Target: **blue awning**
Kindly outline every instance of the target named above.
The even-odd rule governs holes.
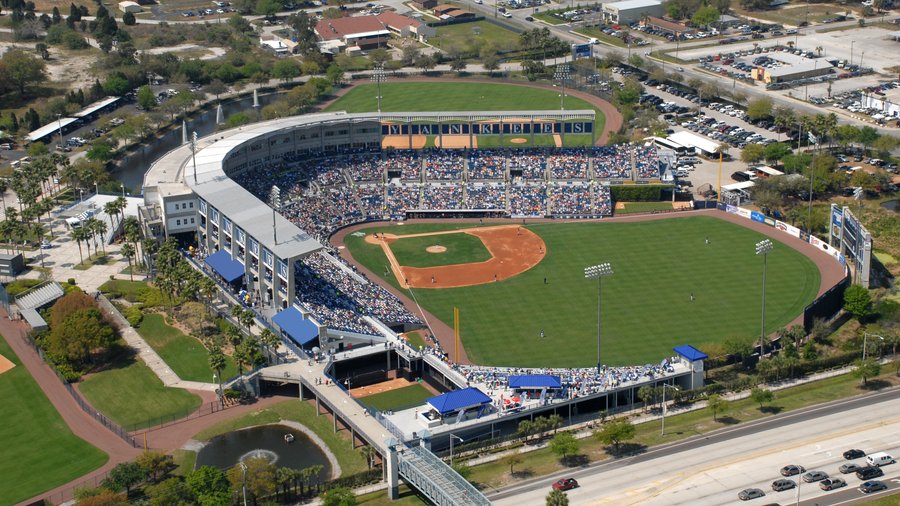
[[[273,317],[272,321],[276,324],[294,341],[301,346],[305,346],[319,337],[319,329],[312,321],[305,319],[298,309],[291,307],[280,312]]]
[[[433,397],[426,402],[442,415],[456,411],[491,403],[491,398],[476,388],[472,387],[450,392]]]
[[[226,282],[230,283],[243,276],[245,271],[243,264],[236,260],[232,259],[229,253],[224,250],[221,250],[210,255],[205,259],[205,263],[217,272]]]
[[[693,347],[689,345],[681,345],[673,348],[673,352],[674,351],[689,361],[697,361],[707,359],[708,355]]]
[[[549,375],[517,375],[508,377],[508,384],[510,388],[517,389],[526,389],[549,388],[559,389],[562,388],[561,380],[559,376]]]

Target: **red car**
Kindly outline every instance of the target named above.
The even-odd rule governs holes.
[[[578,482],[573,478],[563,478],[552,484],[552,488],[565,491],[575,488],[579,486]]]

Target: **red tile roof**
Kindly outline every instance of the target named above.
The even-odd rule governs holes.
[[[383,24],[399,31],[407,27],[417,27],[423,25],[420,21],[412,19],[406,16],[401,15],[391,11],[386,11],[377,15],[376,18]]]
[[[381,31],[385,29],[381,22],[374,16],[358,16],[356,17],[345,17],[337,19],[323,19],[318,21],[315,30],[318,36],[324,40],[330,40],[339,39],[361,33]]]

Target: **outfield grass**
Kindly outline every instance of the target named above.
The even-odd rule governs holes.
[[[201,400],[198,396],[181,389],[165,387],[159,378],[139,359],[134,358],[130,364],[122,364],[89,376],[79,386],[79,390],[95,408],[128,431],[151,426],[188,415],[200,406]]]
[[[0,396],[3,400],[3,408],[0,414],[0,504],[14,504],[66,483],[102,466],[109,459],[105,453],[73,434],[62,418],[4,339],[0,338],[0,353],[15,364],[14,368],[0,375]]]
[[[427,267],[448,265],[447,259],[452,257],[453,263],[461,263],[482,262],[490,259],[491,255],[480,238],[467,234],[451,234],[445,235],[401,238],[389,245],[400,265],[415,267]],[[443,253],[429,253],[425,249],[433,245],[439,245],[448,249]]]
[[[301,423],[317,434],[325,443],[338,461],[343,475],[350,475],[368,470],[365,458],[358,450],[354,450],[349,443],[349,431],[334,433],[331,419],[326,416],[317,416],[315,408],[307,402],[296,400],[289,400],[228,420],[219,423],[196,434],[193,439],[201,441],[208,441],[214,437],[225,433],[252,426],[276,423],[282,420],[289,420]]]
[[[510,30],[488,21],[483,20],[474,22],[436,27],[437,36],[428,39],[429,44],[444,50],[453,47],[458,47],[468,53],[477,54],[479,48],[488,43],[502,50],[512,50],[518,48],[518,34]]]
[[[196,339],[186,335],[176,328],[166,324],[162,314],[145,314],[143,319],[138,329],[139,334],[148,342],[172,370],[183,380],[205,382],[213,382],[213,372],[209,366],[209,351]],[[226,355],[226,367],[222,373],[224,378],[231,378],[238,374],[237,368],[232,358]]]
[[[415,349],[423,348],[427,346],[427,345],[421,334],[417,331],[412,331],[405,334],[411,346]]]
[[[671,202],[631,202],[627,203],[624,203],[624,209],[615,209],[615,214],[618,215],[638,213],[643,213],[661,210],[671,211],[673,209]]]
[[[377,394],[367,396],[359,398],[358,401],[367,406],[380,411],[393,410],[398,411],[409,408],[422,405],[424,401],[434,396],[434,394],[420,384],[415,384],[409,386]]]
[[[461,80],[457,82],[389,82],[381,84],[382,110],[388,112],[481,111],[559,110],[559,95],[557,90],[497,83],[469,82]],[[325,111],[370,112],[377,109],[376,84],[362,84],[353,87],[349,92],[327,107]],[[565,109],[594,109],[596,114],[594,130],[599,136],[606,121],[603,113],[582,99],[566,95],[565,100]],[[568,134],[565,139],[574,143],[578,137]]]
[[[598,222],[527,225],[547,244],[547,256],[531,270],[502,282],[450,289],[416,289],[417,302],[447,324],[451,323],[453,307],[460,307],[461,333],[469,358],[478,364],[532,367],[588,367],[596,364],[597,322],[597,282],[584,280],[583,267],[609,261],[616,273],[603,281],[602,358],[606,365],[654,363],[672,354],[672,347],[682,344],[700,345],[735,336],[756,336],[759,332],[762,263],[754,252],[754,244],[765,237],[755,231],[709,216],[694,216],[675,219],[634,223],[606,223]],[[769,254],[766,305],[766,331],[773,331],[791,321],[816,296],[821,278],[814,264],[803,255],[775,240],[775,250]],[[383,273],[386,261],[380,247],[368,245],[358,237],[349,236],[344,240],[355,259],[376,273]],[[422,224],[402,227],[378,227],[368,230],[408,234],[418,231],[460,228],[461,224]],[[542,328],[546,337],[539,338]]]

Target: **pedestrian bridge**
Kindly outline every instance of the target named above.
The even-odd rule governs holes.
[[[398,445],[390,449],[391,457],[396,456],[396,468],[400,478],[426,496],[430,502],[438,506],[470,506],[491,505],[490,501],[476,488],[440,459],[424,447],[417,445],[410,447]],[[396,487],[390,486],[391,499],[395,499]]]

